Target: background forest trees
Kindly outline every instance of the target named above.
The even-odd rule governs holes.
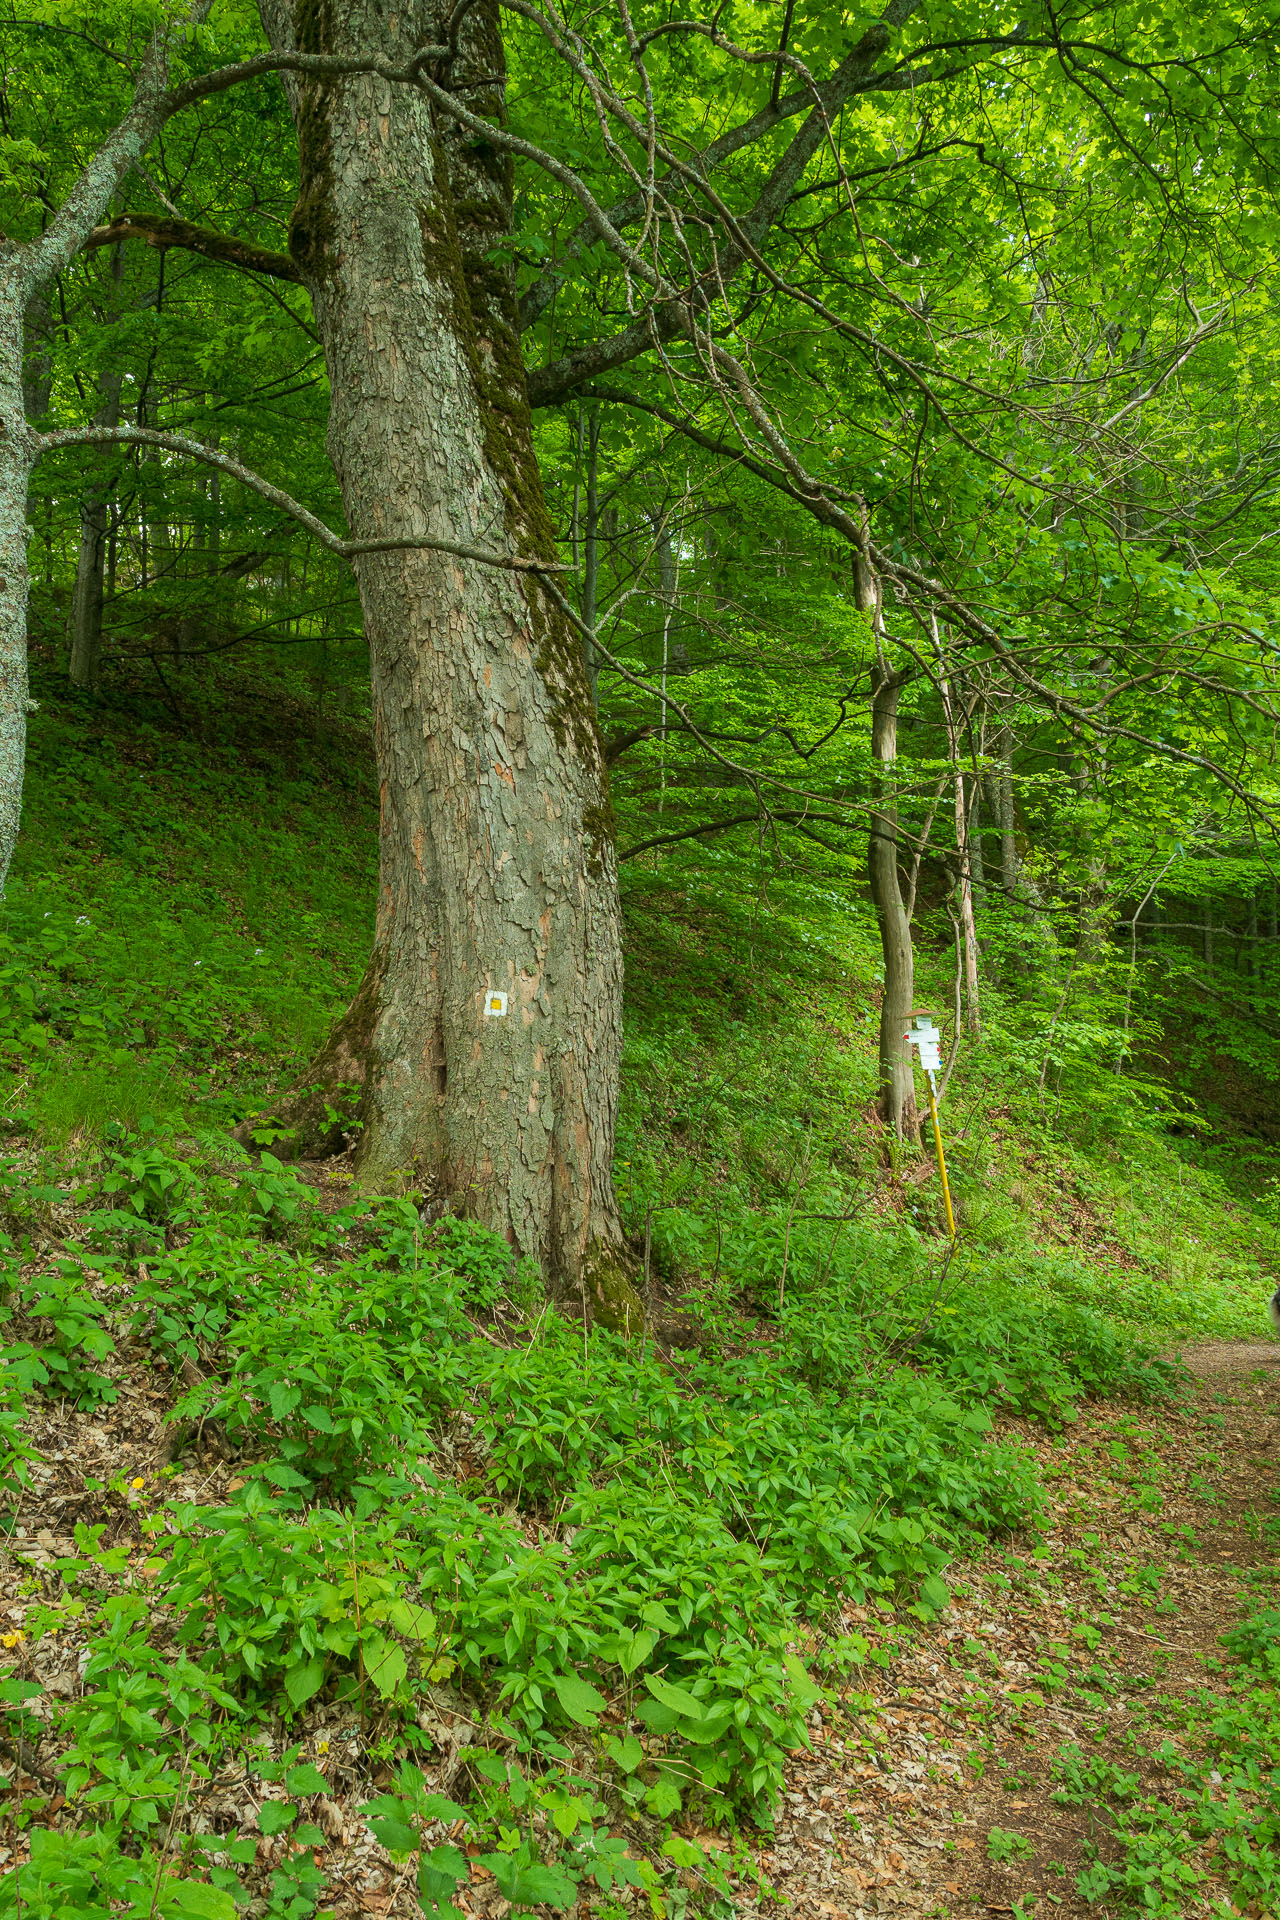
[[[1274,322],[1266,287],[1272,232],[1271,17],[1259,7],[1223,14],[1195,37],[1177,14],[923,9],[895,0],[877,23],[791,4],[705,20],[566,16],[522,4],[485,14],[492,82],[504,41],[508,84],[478,96],[447,21],[407,21],[404,48],[358,47],[388,72],[303,83],[304,115],[409,93],[454,159],[511,182],[473,257],[503,299],[515,295],[537,458],[611,774],[619,863],[659,875],[678,847],[858,895],[867,875],[884,940],[881,1070],[885,1121],[911,1135],[910,1075],[898,1036],[912,993],[910,932],[955,953],[953,1032],[978,1042],[985,1013],[1013,1013],[1039,1093],[1132,1069],[1160,997],[1183,980],[1224,1051],[1255,1069],[1274,975],[1272,537]],[[303,292],[295,151],[280,78],[261,73],[173,117],[77,259],[27,306],[23,405],[39,429],[175,432],[263,475],[337,529],[344,509],[321,449],[329,402],[320,340],[344,302]],[[36,470],[31,554],[36,652],[102,698],[142,678],[179,718],[224,663],[304,666],[316,720],[365,710],[368,625],[344,565],[278,507],[159,444],[48,454]],[[5,229],[37,235],[124,107],[147,24],[113,15],[82,31],[22,16],[6,32]],[[217,10],[178,58],[195,78],[263,49],[256,22]],[[416,1152],[414,1127],[381,1123],[366,1094],[364,1151],[383,1171]],[[434,1042],[407,1041],[402,1020],[381,1055],[424,1062],[410,1104],[437,1099]],[[384,883],[403,889],[413,832],[384,842]],[[509,1231],[545,1251],[546,1195]],[[572,836],[585,875],[597,826],[589,799]],[[608,1144],[607,1064],[587,1118]],[[357,311],[361,244],[351,243],[346,312]],[[558,594],[526,584],[519,592],[559,622]],[[305,53],[342,51],[336,16]],[[394,695],[402,713],[439,698],[423,686]],[[362,1077],[360,1051],[336,1049],[344,1078]],[[418,956],[441,951],[439,931],[409,937]],[[438,613],[457,591],[434,562]],[[484,508],[460,536],[490,545]],[[277,55],[291,44],[285,15],[270,25]],[[348,529],[369,538],[347,487]],[[500,577],[471,566],[468,593]]]

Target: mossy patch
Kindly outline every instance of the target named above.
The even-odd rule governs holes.
[[[583,1284],[593,1319],[608,1330],[629,1339],[641,1335],[645,1326],[645,1313],[642,1300],[626,1274],[619,1256],[615,1250],[596,1243],[584,1257],[581,1271]]]
[[[296,120],[299,150],[299,193],[289,222],[289,254],[308,281],[317,285],[331,274],[330,255],[335,236],[333,155],[329,118],[330,82],[299,79]],[[295,36],[300,53],[317,54],[332,51],[333,27],[330,0],[295,0]]]

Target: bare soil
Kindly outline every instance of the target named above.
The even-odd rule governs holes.
[[[1159,1793],[1168,1778],[1156,1756],[1171,1704],[1220,1689],[1221,1635],[1244,1615],[1246,1576],[1280,1566],[1280,1540],[1268,1536],[1280,1448],[1280,1343],[1209,1342],[1181,1352],[1196,1385],[1177,1410],[1097,1406],[1059,1437],[1023,1427],[1021,1441],[1041,1458],[1051,1492],[1047,1530],[952,1569],[953,1602],[937,1622],[904,1638],[892,1618],[846,1613],[846,1630],[869,1632],[886,1664],[865,1682],[870,1704],[857,1717],[831,1714],[792,1769],[785,1812],[760,1860],[790,1914],[812,1916],[1050,1914],[1057,1920],[1102,1920],[1112,1909],[1083,1902],[1074,1884],[1093,1847],[1103,1860],[1115,1857],[1106,1810],[1055,1803],[1054,1761],[1069,1742],[1140,1775],[1144,1789]],[[1235,1913],[1224,1886],[1206,1889],[1219,1913]]]

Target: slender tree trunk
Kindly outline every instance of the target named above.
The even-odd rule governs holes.
[[[110,490],[92,485],[82,495],[77,569],[68,625],[70,647],[68,671],[72,684],[86,690],[96,690],[100,681],[105,574],[110,521]],[[95,418],[96,424],[118,424],[118,407],[112,412],[101,408]]]
[[[27,512],[30,459],[24,404],[23,365],[23,289],[16,273],[0,273],[0,896],[4,889],[21,815],[29,689],[27,659],[27,606],[29,593]]]
[[[901,690],[909,676],[904,672],[893,672],[880,660],[873,675],[872,726],[873,795],[868,856],[870,890],[879,925],[884,969],[884,991],[879,1032],[880,1106],[881,1117],[899,1138],[916,1138],[918,1126],[911,1055],[904,1038],[914,997],[914,958],[910,924],[903,898],[899,868],[897,780],[897,722]]]
[[[977,806],[978,776],[972,776],[972,790],[960,761],[962,748],[961,717],[957,712],[950,681],[944,677],[939,681],[953,776],[954,820],[959,874],[957,888],[957,908],[961,937],[964,990],[965,1025],[972,1039],[981,1038],[981,1021],[978,964],[979,950],[975,923],[972,874],[973,816]]]
[[[969,852],[974,915],[979,915],[984,911],[986,882],[986,874],[983,844],[983,782],[980,775],[973,771],[962,776],[966,788],[967,824],[967,841]]]
[[[1012,899],[1018,891],[1019,871],[1015,835],[1015,821],[1013,787],[1013,735],[1006,727],[1001,733],[998,750],[999,760],[998,786],[999,798],[999,823],[1002,884],[1008,898]]]
[[[581,604],[584,624],[594,634],[598,613],[599,540],[598,463],[599,435],[599,411],[593,408],[587,421],[586,511],[583,543],[584,559]],[[594,646],[588,641],[588,663],[593,699],[596,694],[599,662]]]
[[[981,1015],[978,959],[979,951],[974,912],[973,886],[971,872],[972,823],[966,803],[966,775],[957,765],[955,777],[955,820],[960,868],[958,888],[958,908],[962,939],[965,996],[965,1025],[971,1037],[977,1040],[981,1035]]]
[[[622,967],[615,859],[603,763],[582,641],[536,577],[420,550],[364,555],[356,566],[369,649],[381,807],[380,888],[373,958],[356,1000],[309,1076],[329,1097],[335,1080],[361,1084],[358,1174],[375,1188],[405,1170],[435,1200],[477,1217],[542,1262],[561,1287],[585,1285],[606,1317],[628,1317],[637,1303],[610,1253],[621,1237],[611,1177],[619,1060]],[[363,76],[291,88],[300,146],[300,188],[289,244],[314,303],[332,390],[328,442],[354,539],[443,538],[555,562],[556,549],[536,464],[509,270],[492,260],[511,230],[511,167],[501,154],[436,124],[418,92]],[[297,8],[302,50],[382,54],[403,64],[419,46],[448,39],[451,7],[442,0],[387,12],[372,0],[331,0],[324,8]],[[450,79],[477,113],[504,113],[503,59],[496,0],[483,0],[463,16]],[[294,41],[289,0],[261,0],[265,27],[277,50]],[[325,1130],[304,1100],[295,1110],[314,1141]]]
[[[100,681],[104,596],[104,577],[111,520],[110,507],[113,484],[97,478],[90,481],[81,496],[79,550],[68,628],[69,646],[69,677],[73,685],[86,690],[97,690]],[[94,424],[113,427],[119,424],[123,371],[114,369],[102,372],[98,382],[99,406],[93,417]],[[123,273],[123,247],[112,248],[109,300],[118,295]]]

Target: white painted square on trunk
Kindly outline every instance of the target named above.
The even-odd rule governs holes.
[[[508,1010],[508,996],[506,992],[491,991],[486,993],[484,1001],[484,1017],[506,1017]]]

